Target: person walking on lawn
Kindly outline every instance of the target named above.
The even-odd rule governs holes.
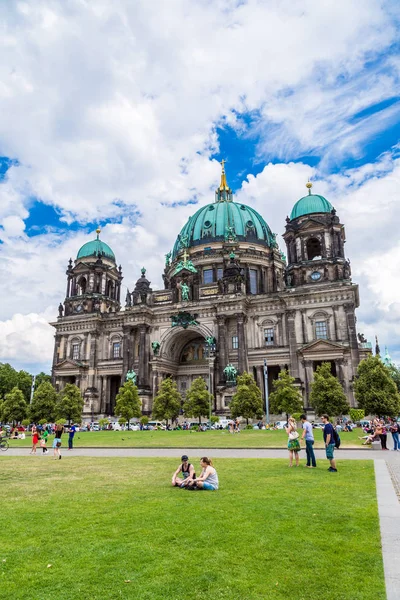
[[[311,423],[307,419],[306,415],[302,413],[301,417],[303,431],[302,438],[305,442],[306,446],[306,454],[307,460],[306,467],[311,468],[316,467],[316,460],[313,448],[314,442],[314,437]]]
[[[73,441],[76,430],[76,428],[74,424],[72,424],[69,428],[68,446],[68,450],[72,450],[73,448]]]
[[[330,461],[330,466],[327,471],[333,472],[337,472],[336,463],[334,458],[335,440],[333,425],[330,423],[330,419],[327,414],[322,415],[322,420],[325,426],[324,427],[323,434],[325,445],[326,454],[326,458]]]

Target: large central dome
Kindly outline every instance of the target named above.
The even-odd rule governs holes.
[[[173,247],[172,258],[174,259],[182,248],[207,244],[212,242],[230,240],[247,241],[271,247],[275,244],[275,238],[268,225],[258,212],[246,205],[232,201],[232,192],[226,182],[226,176],[223,168],[220,187],[216,190],[216,201],[199,209],[188,221],[182,229]]]

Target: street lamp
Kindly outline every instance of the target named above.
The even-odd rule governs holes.
[[[264,367],[263,371],[264,375],[264,382],[265,398],[266,418],[266,425],[270,424],[269,423],[269,402],[268,381],[268,372],[267,361],[268,360],[264,359]]]
[[[211,371],[212,363],[212,359],[214,356],[216,349],[216,341],[214,337],[207,337],[206,341],[208,349],[209,367],[209,391],[210,395],[209,400],[209,425],[211,431],[212,402],[213,400],[212,381]]]

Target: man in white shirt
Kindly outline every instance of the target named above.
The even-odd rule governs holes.
[[[312,425],[307,419],[306,415],[302,413],[301,417],[303,432],[302,439],[305,440],[306,446],[306,452],[307,462],[306,467],[311,468],[316,467],[316,460],[313,448],[314,443],[314,439]]]

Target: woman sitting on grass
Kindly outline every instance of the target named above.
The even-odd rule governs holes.
[[[214,491],[219,488],[219,482],[217,473],[214,467],[213,467],[211,459],[207,457],[203,457],[200,461],[200,465],[202,469],[201,475],[197,478],[190,481],[187,486],[186,489],[190,490],[199,489]]]

